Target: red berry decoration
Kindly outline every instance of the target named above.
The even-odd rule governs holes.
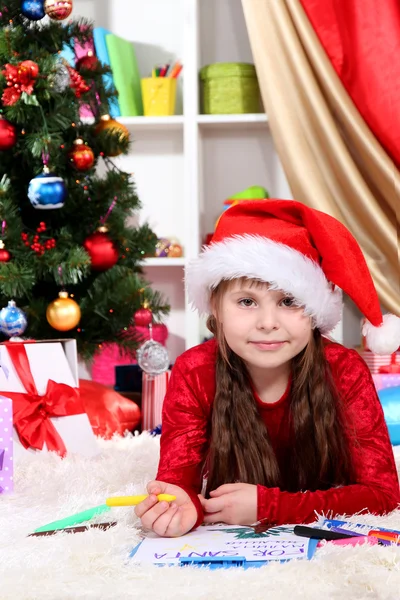
[[[69,73],[71,82],[70,86],[75,92],[75,96],[79,99],[83,93],[89,92],[90,88],[80,74],[74,69],[70,66],[66,66]]]
[[[91,258],[91,265],[93,270],[98,271],[104,271],[110,269],[117,263],[119,256],[118,251],[114,243],[107,234],[108,229],[104,226],[98,228],[96,232],[92,234],[84,241],[83,246]]]
[[[11,259],[11,255],[5,248],[4,242],[0,240],[0,262],[7,262]]]
[[[4,151],[9,150],[16,144],[17,138],[16,128],[12,124],[2,117],[0,115],[0,151]]]
[[[71,162],[76,169],[80,171],[86,171],[92,168],[95,161],[94,153],[90,147],[86,145],[82,139],[79,138],[74,141],[72,150],[70,151],[68,155]]]
[[[137,311],[135,312],[134,317],[135,325],[145,327],[149,325],[153,322],[152,321],[153,317],[152,312],[148,307],[148,303],[144,301],[143,307]]]

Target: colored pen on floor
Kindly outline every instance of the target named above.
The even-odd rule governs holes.
[[[110,507],[127,506],[133,506],[137,505],[146,499],[149,495],[136,495],[138,496],[133,496],[111,497],[106,499],[106,505]],[[175,500],[176,496],[171,495],[167,494],[159,494],[157,497],[159,502],[165,501],[167,502],[171,502]]]

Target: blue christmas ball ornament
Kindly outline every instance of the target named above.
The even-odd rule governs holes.
[[[22,0],[21,10],[22,14],[29,19],[34,21],[41,20],[45,15],[44,5],[44,1],[36,0]]]
[[[27,319],[25,313],[15,305],[17,304],[13,301],[9,301],[7,306],[0,310],[0,331],[5,335],[9,337],[18,336],[22,335],[25,330],[27,326]]]
[[[35,209],[43,209],[45,210],[61,208],[64,204],[67,194],[67,188],[62,178],[57,176],[54,174],[44,170],[44,172],[31,180],[29,184],[28,193],[29,200]]]

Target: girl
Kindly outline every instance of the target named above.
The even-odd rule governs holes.
[[[208,324],[215,338],[185,352],[175,363],[163,409],[160,463],[156,480],[148,483],[148,498],[135,508],[144,526],[162,536],[181,536],[204,521],[243,525],[261,521],[268,525],[312,522],[319,513],[350,514],[362,511],[380,514],[394,510],[400,501],[399,483],[386,424],[369,370],[355,350],[349,350],[325,337],[341,319],[342,290],[352,298],[367,320],[363,329],[369,349],[379,353],[392,353],[400,346],[400,319],[390,314],[382,317],[377,294],[359,246],[345,227],[332,217],[294,201],[282,200],[245,201],[223,213],[210,246],[187,268],[186,279],[190,300],[201,313],[209,313]],[[176,495],[174,503],[157,502],[158,492]]]

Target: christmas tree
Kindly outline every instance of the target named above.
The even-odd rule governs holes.
[[[28,322],[24,335],[34,339],[76,337],[80,356],[88,361],[104,342],[116,342],[125,352],[133,352],[140,342],[137,332],[131,327],[135,313],[143,318],[139,324],[148,322],[149,309],[156,318],[169,311],[158,292],[153,291],[143,279],[139,261],[147,255],[154,255],[157,238],[147,225],[136,228],[127,227],[127,218],[141,207],[131,175],[119,169],[114,157],[129,150],[129,132],[122,124],[109,117],[109,102],[117,95],[104,78],[109,71],[91,52],[72,65],[63,58],[66,48],[85,47],[92,39],[92,24],[84,19],[68,19],[72,10],[72,0],[2,0],[0,7],[0,308],[7,307],[0,314],[0,331],[8,336],[22,333],[24,312]],[[92,114],[93,118],[81,118],[83,107]],[[17,308],[8,305],[9,301],[15,301]]]

